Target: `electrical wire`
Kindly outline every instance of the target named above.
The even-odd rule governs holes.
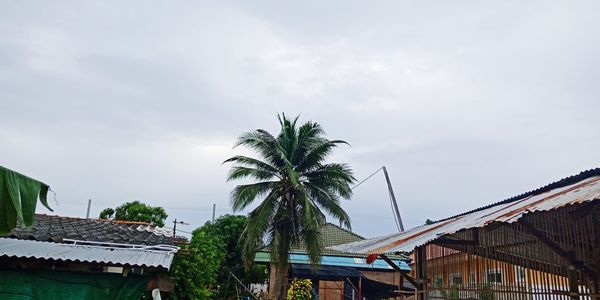
[[[400,224],[399,218],[396,215],[394,208],[392,196],[390,191],[388,191],[388,197],[389,197],[390,204],[393,214],[395,223],[399,231],[402,231],[402,227]],[[368,180],[379,172],[384,169],[384,165],[361,181],[351,188],[351,190],[353,190],[360,185]],[[388,189],[389,190],[390,186]]]
[[[382,166],[370,175],[352,187],[351,186],[351,190],[353,190],[357,187],[361,185],[363,183],[368,180],[376,174],[383,169],[383,166]]]
[[[384,166],[383,166],[378,169],[362,180],[352,187],[349,189],[353,190],[371,178],[375,175],[382,170],[383,170]],[[398,229],[400,230],[401,226],[400,225],[397,217],[395,213],[393,213],[395,223]],[[392,201],[391,195],[388,191],[388,195],[390,202],[390,204],[393,212],[394,209]],[[187,232],[182,230],[178,230],[185,233],[192,234],[191,232]],[[203,210],[201,209],[195,209],[198,210]],[[285,223],[290,222],[289,220]]]

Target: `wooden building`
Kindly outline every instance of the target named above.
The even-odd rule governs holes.
[[[417,299],[583,299],[600,298],[600,169],[592,169],[520,195],[426,225],[416,227],[400,233],[335,247],[336,250],[373,254],[381,256],[398,253],[412,253],[414,260],[414,270],[410,279],[415,282]]]

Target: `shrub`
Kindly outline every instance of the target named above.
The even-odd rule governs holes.
[[[295,279],[291,284],[291,285],[287,292],[287,300],[310,300],[312,297],[311,291],[312,289],[312,282],[308,279]]]

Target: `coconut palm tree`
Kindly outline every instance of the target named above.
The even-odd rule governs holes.
[[[352,192],[350,186],[355,180],[352,170],[347,164],[329,163],[325,161],[327,157],[338,144],[348,144],[341,140],[329,140],[324,137],[324,131],[318,123],[310,122],[297,126],[298,117],[290,121],[284,114],[277,116],[282,129],[276,137],[265,130],[259,129],[241,134],[234,147],[243,146],[253,150],[258,158],[243,156],[234,156],[223,163],[234,163],[228,175],[228,181],[240,179],[251,179],[257,182],[237,185],[231,193],[231,203],[234,211],[241,211],[256,201],[260,203],[249,213],[247,225],[241,237],[245,267],[251,266],[257,249],[263,245],[265,239],[270,247],[272,264],[275,268],[276,278],[271,299],[284,299],[287,281],[289,249],[293,245],[301,245],[306,248],[312,264],[319,265],[323,247],[321,242],[319,228],[326,223],[326,215],[333,217],[343,226],[350,229],[350,218],[340,205],[339,198],[350,199]]]

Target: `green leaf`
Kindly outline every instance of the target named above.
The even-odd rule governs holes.
[[[26,226],[30,226],[33,224],[38,197],[44,206],[51,210],[47,203],[47,194],[49,187],[45,184],[6,168],[0,166],[0,233],[7,233],[16,227],[17,220],[21,222]]]

